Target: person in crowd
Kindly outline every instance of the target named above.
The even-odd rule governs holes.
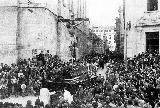
[[[21,86],[21,93],[24,98],[26,91],[26,85],[24,81]]]
[[[11,80],[12,86],[12,94],[17,94],[15,93],[16,89],[16,86],[17,80],[15,76],[13,76]]]
[[[11,65],[11,67],[6,64],[0,67],[0,93],[2,98],[6,98],[14,94],[18,95],[22,89],[22,94],[25,92],[31,92],[29,93],[24,93],[30,95],[39,95],[39,92],[42,87],[49,87],[48,84],[53,86],[48,90],[57,91],[63,90],[67,82],[67,88],[73,95],[73,101],[67,107],[71,105],[77,107],[75,108],[83,107],[98,108],[96,107],[112,108],[116,106],[118,108],[127,107],[132,108],[145,107],[150,108],[150,106],[155,107],[159,107],[160,93],[159,87],[160,85],[160,61],[159,56],[157,51],[153,52],[152,54],[148,52],[143,53],[136,56],[132,60],[128,60],[127,70],[120,54],[111,52],[106,55],[100,54],[88,55],[81,59],[76,61],[63,62],[58,56],[52,56],[48,50],[44,55],[42,51],[37,58],[32,58],[20,61],[20,63],[15,64]],[[106,69],[106,80],[99,75],[95,74],[98,68]],[[64,79],[74,79],[76,77],[76,81],[67,81]],[[64,102],[62,105],[66,106],[68,103]],[[35,107],[40,107],[40,103]],[[142,100],[141,104],[138,103]],[[108,65],[103,65],[107,63]],[[56,80],[59,78],[61,80]],[[38,62],[41,61],[42,63]]]
[[[32,101],[30,100],[28,100],[26,106],[26,108],[33,108]]]
[[[40,65],[44,65],[45,63],[45,57],[43,53],[43,51],[40,51],[42,52],[38,55],[37,60],[38,60]]]

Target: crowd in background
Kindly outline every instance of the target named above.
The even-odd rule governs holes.
[[[27,59],[21,60],[16,64],[13,64],[10,66],[6,64],[1,63],[0,70],[0,98],[2,99],[9,98],[9,97],[14,95],[15,97],[22,96],[26,96],[33,95],[38,96],[41,88],[45,87],[49,88],[50,91],[56,91],[63,90],[63,85],[67,85],[66,84],[63,79],[70,79],[79,76],[84,75],[88,70],[88,64],[84,59],[82,60],[75,61],[71,60],[68,62],[64,62],[60,60],[58,56],[52,56],[48,51],[44,54],[43,55],[43,50],[41,53],[30,59],[26,60]],[[75,91],[79,88],[77,87],[74,89],[71,88],[72,95]],[[96,68],[95,71],[96,73]],[[68,86],[67,89],[69,88]]]
[[[58,56],[52,56],[48,51],[44,55],[43,52],[36,56],[31,59],[21,61],[17,64],[13,64],[10,66],[1,64],[0,81],[1,99],[6,98],[12,95],[18,96],[35,95],[39,95],[39,90],[43,87],[47,87],[51,90],[57,91],[57,92],[61,91],[63,95],[63,85],[69,85],[69,87],[65,86],[65,88],[69,90],[74,97],[73,101],[70,105],[61,95],[60,97],[54,105],[46,105],[46,108],[101,108],[159,108],[160,106],[160,72],[160,57],[157,51],[151,53],[147,52],[139,54],[132,59],[128,59],[127,68],[120,55],[112,53],[108,53],[107,55],[93,54],[89,55],[85,57],[80,60],[74,61],[64,62],[59,59]],[[83,76],[83,80],[76,83],[65,82],[65,79],[71,79],[78,76]],[[100,74],[98,76],[96,73],[99,68],[103,69],[106,68],[106,78]],[[33,106],[29,100],[28,102],[26,108],[32,108]],[[8,102],[7,105],[14,106],[13,108],[20,108],[14,104],[10,105]],[[50,89],[50,83],[54,84]],[[62,84],[56,83],[58,82],[62,82]],[[43,105],[41,101],[41,103],[41,108]],[[34,107],[40,107],[39,105]]]

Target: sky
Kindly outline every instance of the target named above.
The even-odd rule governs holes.
[[[123,0],[87,0],[88,11],[88,15],[91,22],[91,26],[114,26],[115,24],[115,18],[118,17],[118,9],[121,4],[122,6]]]

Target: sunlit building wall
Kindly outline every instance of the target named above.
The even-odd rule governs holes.
[[[115,27],[113,26],[110,26],[106,27],[92,27],[92,32],[96,34],[99,38],[105,42],[105,40],[107,44],[105,45],[107,45],[106,48],[107,46],[109,50],[114,51],[116,46],[115,39]]]
[[[56,0],[52,1],[48,0],[44,2],[43,0],[30,0],[30,2],[27,1],[29,0],[1,0],[0,3],[0,37],[1,35],[0,43],[1,41],[0,48],[0,62],[6,63],[9,64],[14,63],[16,62],[18,58],[25,59],[32,58],[34,54],[32,53],[37,53],[37,54],[41,51],[47,52],[46,51],[46,50],[50,50],[51,55],[55,55],[57,51],[57,35],[58,37],[57,30],[57,21],[58,21],[57,17],[58,11],[57,9],[58,5],[58,1]],[[61,33],[62,33],[60,37],[60,50],[61,58],[65,61],[67,61],[72,58],[69,46],[70,46],[73,39],[70,35],[65,23],[61,25]],[[63,18],[69,18],[69,10],[67,6],[66,7],[62,1],[61,3],[61,14]]]
[[[160,51],[159,42],[158,42],[160,38],[159,37],[160,25],[159,27],[160,21],[160,11],[159,13],[160,7],[160,0],[124,0],[125,13],[126,29],[127,38],[127,42],[125,42],[124,47],[125,51],[127,51],[127,56],[130,57],[135,57],[133,56],[146,51],[147,51],[149,46],[152,49],[157,48],[156,50]],[[152,38],[157,38],[155,42],[149,43],[147,42]],[[149,40],[148,36],[148,34],[151,38]],[[156,45],[153,46],[153,45],[156,41]],[[155,36],[152,36],[149,34],[153,34]]]

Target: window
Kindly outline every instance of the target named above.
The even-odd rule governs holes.
[[[147,11],[153,11],[158,10],[158,0],[147,0]]]
[[[95,31],[98,32],[98,30]]]
[[[108,31],[111,32],[111,30]]]

